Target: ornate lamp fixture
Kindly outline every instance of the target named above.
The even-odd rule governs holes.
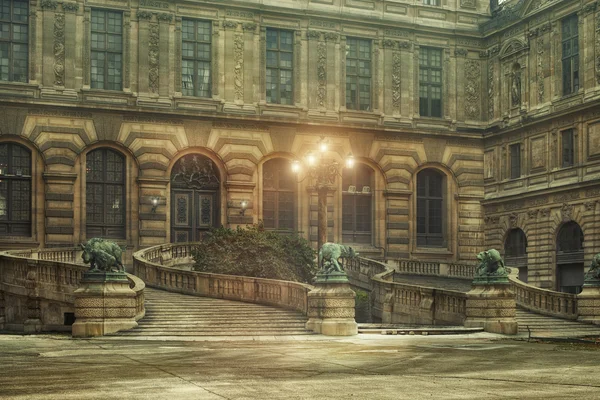
[[[328,160],[324,157],[329,150],[329,142],[325,137],[321,137],[317,145],[318,153],[309,152],[306,156],[304,162],[296,160],[292,164],[292,171],[299,176],[303,168],[306,172],[304,177],[299,181],[302,181],[307,178],[311,179],[318,193],[318,249],[327,241],[327,195],[328,191],[332,190],[337,176],[341,176],[340,169],[340,163],[334,160]],[[347,157],[345,162],[346,168],[352,168],[354,164],[354,156],[350,153]]]

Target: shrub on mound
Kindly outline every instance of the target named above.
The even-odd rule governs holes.
[[[318,270],[315,260],[315,251],[310,247],[309,242],[296,234],[292,235],[283,235],[264,230],[263,225],[254,225],[247,228],[232,229],[223,227],[214,229],[207,233],[201,242],[193,249],[192,254],[195,261],[193,269],[197,271],[205,272],[304,282],[310,282]]]

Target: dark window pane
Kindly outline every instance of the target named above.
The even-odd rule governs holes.
[[[520,144],[514,144],[510,146],[510,171],[511,171],[510,175],[511,179],[515,179],[520,178],[521,174],[520,161],[521,163],[521,154],[520,150],[521,148]]]
[[[443,174],[431,169],[426,169],[418,173],[417,178],[417,245],[437,247],[444,245],[444,223],[445,219],[444,212],[445,180]]]
[[[88,237],[99,236],[110,238],[125,238],[125,159],[121,154],[110,149],[102,148],[89,152],[86,156],[86,225]]]
[[[28,15],[28,1],[20,1],[0,0],[0,29],[0,80],[5,81],[28,82],[28,54],[29,50],[28,45],[29,38]]]
[[[111,90],[122,90],[122,67],[123,27],[122,12],[117,12],[93,9],[91,21],[91,55],[90,75],[92,88]]]
[[[567,95],[579,91],[579,47],[578,24],[578,15],[573,15],[562,20],[562,71],[563,95]]]
[[[266,74],[266,99],[268,103],[286,104],[289,105],[293,104],[293,48],[293,32],[271,29],[267,29],[267,42],[266,63],[267,67]]]
[[[31,170],[31,154],[28,149],[15,143],[4,143],[0,145],[0,235],[5,236],[31,236],[31,197],[32,193]]]
[[[212,57],[211,28],[211,22],[190,20],[184,19],[182,22],[182,94],[189,96],[204,97],[212,97],[211,61]]]
[[[372,212],[373,202],[372,197],[372,188],[373,170],[364,164],[354,165],[354,168],[345,168],[342,173],[342,185],[343,189],[342,198],[342,233],[344,240],[350,243],[358,243],[371,244],[372,240],[372,221],[373,217]]]
[[[353,110],[371,111],[371,41],[359,39],[347,39],[346,44],[347,48],[346,63],[346,108]]]
[[[574,149],[573,134],[573,130],[571,129],[566,131],[562,132],[562,167],[568,167],[574,165]]]
[[[267,161],[263,166],[263,219],[265,228],[291,231],[295,230],[295,223],[296,219],[295,215],[297,194],[296,193],[297,182],[296,177],[291,168],[291,163],[287,160],[279,158]]]
[[[421,48],[419,59],[419,82],[420,86],[419,93],[420,98],[419,100],[420,116],[442,117],[442,52],[440,49],[428,48]]]

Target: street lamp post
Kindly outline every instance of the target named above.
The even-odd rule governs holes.
[[[328,141],[322,136],[318,143],[318,157],[311,153],[308,154],[305,159],[306,175],[304,179],[308,177],[313,181],[318,195],[318,249],[321,249],[322,245],[327,242],[327,193],[333,189],[336,178],[340,173],[340,163],[334,160],[328,160],[324,157],[328,150]],[[295,160],[292,165],[293,171],[298,174],[301,169],[301,163]],[[354,166],[354,158],[350,153],[346,160],[346,166],[350,168]]]

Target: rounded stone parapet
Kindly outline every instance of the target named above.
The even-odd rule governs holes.
[[[596,281],[586,280],[581,293],[577,295],[578,321],[600,325],[600,281]]]

